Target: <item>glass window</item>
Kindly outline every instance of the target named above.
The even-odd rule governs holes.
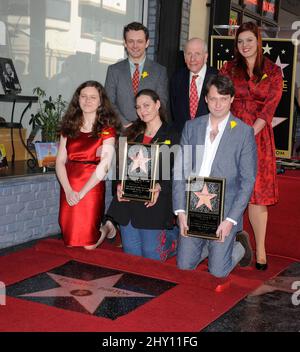
[[[32,89],[38,86],[45,90],[48,95],[56,96],[61,93],[64,99],[69,100],[77,86],[86,80],[93,79],[104,84],[108,65],[117,62],[125,57],[125,51],[123,45],[123,27],[133,21],[142,21],[143,11],[149,2],[138,0],[46,0],[0,0],[0,57],[7,57],[13,60],[24,95],[32,95]],[[0,116],[10,116],[8,104],[0,104]],[[31,113],[34,113],[35,106],[33,105],[30,113],[28,112],[23,120],[26,128]]]
[[[46,0],[46,17],[58,20],[65,21],[70,21],[70,17],[71,13],[70,14],[71,9],[71,5],[70,0]]]
[[[229,25],[238,25],[238,12],[231,10],[230,13]]]
[[[251,17],[244,15],[243,18],[242,22],[244,23],[247,22],[255,22],[253,23],[258,24],[258,21]]]
[[[244,0],[244,2],[245,8],[249,10],[254,12],[258,12],[259,8],[259,0]]]
[[[275,19],[276,7],[276,0],[264,0],[263,3],[263,11],[262,13],[264,17],[269,18],[273,20]]]
[[[235,11],[231,10],[230,13],[229,25],[231,26],[235,26],[239,24],[238,20],[239,16],[239,13]],[[234,28],[230,28],[228,31],[228,35],[233,36],[235,35],[236,29]]]

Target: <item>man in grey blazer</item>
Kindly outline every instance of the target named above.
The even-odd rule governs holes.
[[[242,266],[250,265],[252,258],[252,253],[248,236],[244,231],[237,234],[242,228],[242,221],[243,213],[247,205],[255,182],[257,162],[256,146],[253,129],[231,114],[230,107],[234,97],[234,88],[231,79],[217,75],[210,78],[206,86],[206,100],[210,113],[200,119],[191,120],[186,123],[182,133],[181,146],[182,153],[177,155],[174,172],[173,193],[173,209],[177,215],[181,234],[178,245],[177,264],[180,269],[195,269],[202,260],[208,255],[208,268],[210,273],[217,277],[226,277],[238,263]],[[220,236],[220,240],[208,240],[200,238],[187,236],[188,226],[185,212],[186,206],[186,177],[193,176],[226,178],[224,213],[224,219],[220,224],[216,233]],[[190,153],[187,152],[188,148],[183,146],[190,146]]]
[[[109,66],[106,77],[105,86],[106,92],[118,115],[122,123],[123,128],[127,128],[131,123],[137,119],[137,115],[135,107],[135,96],[138,91],[147,88],[156,91],[165,107],[167,108],[168,104],[168,84],[167,71],[165,67],[157,63],[152,61],[146,57],[146,50],[149,45],[149,31],[143,24],[136,22],[132,22],[124,27],[123,33],[124,45],[128,54],[128,58]],[[111,238],[116,234],[116,230],[111,221],[106,221],[106,226],[102,226],[101,230],[104,239],[106,233],[108,232],[107,237]],[[112,185],[111,181],[106,181],[105,209],[107,210],[112,200]]]
[[[105,84],[105,88],[109,98],[114,106],[124,127],[128,126],[137,119],[135,107],[135,96],[138,90],[146,88],[156,91],[166,108],[168,101],[168,81],[166,68],[159,64],[150,60],[146,56],[146,50],[149,45],[149,33],[147,28],[142,24],[137,22],[133,22],[124,27],[123,35],[124,45],[127,51],[128,58],[115,64],[109,66],[108,69]],[[134,74],[136,69],[139,69],[137,91],[134,91],[133,82]]]

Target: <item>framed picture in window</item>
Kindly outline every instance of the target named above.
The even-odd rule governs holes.
[[[12,61],[10,58],[6,58],[0,57],[0,77],[2,86],[5,94],[16,94],[21,92],[21,86],[18,79],[17,74]]]

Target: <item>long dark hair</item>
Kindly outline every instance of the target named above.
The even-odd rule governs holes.
[[[246,60],[240,53],[238,49],[238,39],[239,35],[243,32],[248,31],[252,32],[255,36],[257,40],[257,54],[253,72],[256,78],[256,81],[260,81],[264,73],[263,74],[264,61],[264,57],[262,53],[262,41],[261,34],[260,30],[256,24],[252,22],[246,22],[241,24],[236,33],[234,46],[235,54],[235,61],[234,59],[235,64],[234,75],[238,75],[242,72],[247,80],[251,79],[250,78],[248,72],[248,68]]]
[[[66,112],[63,117],[61,128],[61,132],[63,136],[73,138],[77,137],[83,124],[83,113],[80,107],[79,102],[79,97],[82,90],[87,87],[92,87],[96,88],[99,94],[101,104],[98,108],[96,113],[97,117],[93,126],[92,133],[93,137],[97,137],[104,127],[115,127],[118,132],[121,125],[119,120],[114,111],[103,86],[97,81],[90,80],[81,84],[76,90],[70,102]]]
[[[146,128],[146,123],[143,121],[138,117],[137,120],[134,121],[130,127],[128,127],[124,133],[124,136],[127,137],[128,141],[134,141],[138,135],[142,134],[145,132]],[[154,91],[150,89],[143,89],[138,92],[135,98],[135,101],[137,101],[137,98],[144,95],[150,97],[153,101],[155,103],[159,100],[161,104],[158,112],[161,120],[162,122],[166,122],[167,118],[166,111],[157,93]]]

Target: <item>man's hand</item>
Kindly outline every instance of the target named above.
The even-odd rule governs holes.
[[[189,228],[188,229],[187,222],[187,217],[185,213],[186,212],[179,212],[178,215],[178,224],[180,232],[180,235],[187,237],[187,232]]]
[[[233,223],[227,220],[225,220],[221,222],[216,232],[216,233],[219,237],[219,242],[224,242],[226,237],[229,235],[232,229],[233,225]]]

